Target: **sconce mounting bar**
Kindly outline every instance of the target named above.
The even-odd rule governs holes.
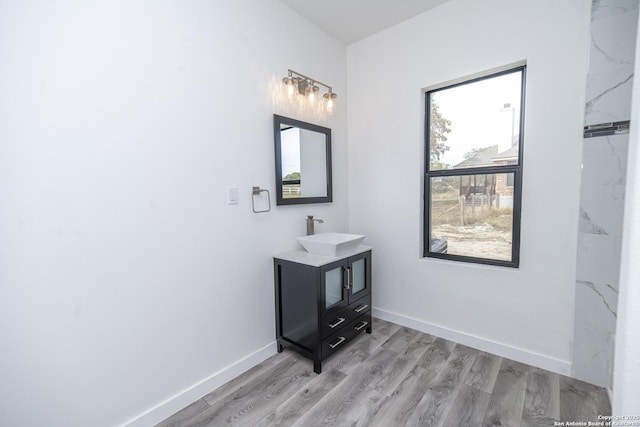
[[[308,76],[302,74],[291,69],[288,69],[288,73],[289,77],[293,77],[293,75],[295,75],[311,82],[317,84],[321,85],[328,89],[329,92],[332,93],[332,87],[315,79]]]

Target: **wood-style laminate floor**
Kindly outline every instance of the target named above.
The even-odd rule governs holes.
[[[299,427],[322,426],[373,426],[388,427],[411,426],[554,426],[554,421],[598,421],[598,415],[610,415],[610,404],[605,390],[583,382],[483,352],[408,328],[374,318],[373,335],[363,334],[323,363],[321,376],[313,373],[311,361],[287,350],[268,359],[157,425],[162,427],[175,426],[292,426]]]

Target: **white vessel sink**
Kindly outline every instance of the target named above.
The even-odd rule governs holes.
[[[367,236],[342,233],[320,233],[314,235],[298,237],[297,239],[307,252],[323,255],[332,256],[339,256],[347,254],[355,250]]]

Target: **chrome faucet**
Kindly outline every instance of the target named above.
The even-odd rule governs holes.
[[[322,223],[325,222],[321,219],[314,219],[313,215],[308,215],[306,219],[306,227],[307,229],[306,234],[309,235],[313,235],[314,233],[314,222]]]

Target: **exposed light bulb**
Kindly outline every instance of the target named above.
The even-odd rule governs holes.
[[[311,81],[310,86],[308,86],[308,98],[310,103],[314,103],[314,102],[316,98],[316,93],[319,92],[319,87],[314,85],[313,81],[312,83]]]
[[[334,105],[334,101],[333,101],[337,96],[336,94],[332,92],[329,92],[324,94],[324,98],[326,99],[326,103],[327,111],[331,112],[333,109]]]
[[[293,94],[295,89],[294,80],[292,77],[286,77],[284,78],[283,79],[283,84],[285,85],[287,92],[288,97],[291,98]]]

